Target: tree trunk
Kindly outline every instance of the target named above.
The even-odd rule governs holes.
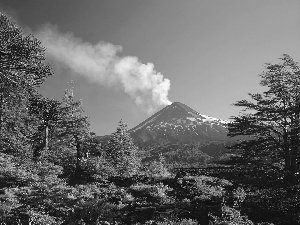
[[[0,135],[2,135],[3,122],[4,112],[4,100],[5,102],[4,93],[5,95],[4,91],[5,85],[6,84],[2,83],[0,85]]]
[[[44,147],[44,143],[42,142],[37,142],[39,143],[35,143],[33,151],[33,159],[34,161],[38,161],[40,159],[41,155],[41,153]]]
[[[291,166],[290,171],[293,177],[296,175],[297,169],[297,161],[299,154],[299,147],[300,143],[299,139],[300,127],[300,94],[298,94],[296,99],[295,112],[295,119],[292,132],[292,140],[291,159]]]
[[[81,148],[81,143],[78,137],[76,135],[75,139],[76,143],[76,161],[75,176],[78,177],[80,176],[81,170],[81,151],[80,146]]]
[[[41,160],[40,159],[42,152],[42,151],[46,151],[48,150],[49,142],[49,127],[47,126],[45,126],[44,131],[44,136],[43,134],[42,141],[40,142],[37,141],[39,140],[34,140],[38,142],[39,143],[35,144],[33,155],[34,162],[35,161]]]
[[[294,128],[291,135],[291,143],[290,160],[290,166],[289,171],[291,178],[293,178],[296,172],[296,164],[297,160],[296,160],[298,149],[298,136],[295,128]]]
[[[284,150],[284,173],[285,173],[284,177],[286,180],[290,180],[291,178],[291,156],[290,147],[288,141],[288,134],[285,132],[284,136],[283,134]]]
[[[297,168],[296,163],[297,161],[295,157],[292,157],[291,160],[290,172],[292,176],[294,176],[296,172],[296,166]]]
[[[288,172],[290,169],[291,164],[290,157],[290,151],[288,143],[288,137],[286,133],[283,136],[284,153],[284,168],[285,172]]]
[[[2,119],[3,115],[3,110],[4,112],[3,108],[4,100],[2,88],[1,86],[3,85],[1,83],[0,89],[1,87],[0,94],[0,134],[2,137],[2,125],[3,123],[2,124],[3,117]],[[0,138],[0,146],[2,150],[2,142]]]
[[[48,150],[49,142],[49,128],[48,124],[45,128],[45,132],[44,136],[45,134],[44,139],[44,150]]]

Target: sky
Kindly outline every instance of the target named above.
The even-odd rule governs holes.
[[[295,61],[300,62],[300,0],[254,0],[250,1],[238,0],[186,0],[91,0],[87,1],[73,0],[0,0],[0,11],[16,22],[24,31],[38,37],[46,48],[47,63],[51,65],[55,72],[40,88],[42,95],[51,98],[62,99],[69,82],[73,81],[75,98],[82,99],[85,113],[90,119],[92,131],[99,135],[105,135],[114,132],[121,118],[132,128],[154,113],[172,102],[182,102],[202,114],[221,119],[227,119],[238,114],[241,109],[231,105],[236,101],[249,98],[247,93],[260,93],[266,89],[260,86],[259,74],[263,72],[265,63],[278,63],[282,54],[289,54]]]

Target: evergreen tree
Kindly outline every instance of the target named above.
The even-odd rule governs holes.
[[[36,38],[31,35],[24,35],[19,27],[8,19],[4,14],[0,13],[0,146],[1,150],[10,151],[16,151],[20,146],[22,141],[27,141],[26,135],[24,132],[27,126],[22,119],[26,118],[27,109],[26,107],[28,98],[32,93],[36,92],[35,88],[44,82],[46,78],[52,74],[50,67],[44,64],[45,56],[45,48],[41,47],[41,42]]]
[[[235,145],[230,148],[242,150],[242,154],[244,159],[264,162],[283,163],[285,171],[290,175],[294,175],[299,165],[300,153],[299,146],[300,124],[299,126],[300,94],[300,66],[288,55],[283,55],[283,58],[280,58],[281,62],[277,64],[266,64],[266,70],[259,76],[262,77],[261,84],[269,89],[261,94],[249,94],[253,101],[242,100],[235,103],[234,105],[240,107],[244,107],[243,113],[236,117],[232,117],[235,121],[229,124],[229,136],[248,136]]]
[[[140,166],[140,160],[138,156],[138,148],[135,146],[128,130],[127,124],[122,120],[118,123],[117,132],[111,134],[110,139],[107,144],[104,148],[106,153],[107,160],[115,167],[117,175],[122,176],[130,176],[136,174]]]
[[[75,174],[79,175],[81,171],[81,162],[87,155],[86,149],[83,149],[84,142],[89,139],[90,134],[89,129],[90,124],[87,116],[82,115],[84,112],[82,106],[82,102],[75,99],[74,92],[74,88],[72,87],[65,91],[64,97],[62,101],[60,116],[60,120],[58,132],[57,137],[57,144],[61,146],[65,146],[76,150],[76,165]]]
[[[30,100],[30,105],[29,109],[31,114],[38,120],[36,132],[34,134],[32,139],[34,143],[33,146],[34,149],[33,154],[33,159],[37,160],[41,157],[41,152],[43,149],[47,151],[49,147],[49,139],[55,131],[55,128],[59,122],[60,110],[61,103],[57,100],[53,99],[45,98],[39,95],[34,95]]]

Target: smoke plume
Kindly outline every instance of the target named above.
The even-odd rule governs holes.
[[[50,58],[61,65],[71,70],[73,74],[77,74],[90,79],[90,80],[106,86],[121,85],[126,93],[134,100],[136,104],[144,109],[150,114],[160,106],[172,104],[168,99],[168,92],[170,88],[170,80],[165,78],[162,74],[156,71],[152,63],[143,64],[135,57],[130,56],[124,57],[117,56],[122,50],[123,47],[104,42],[99,42],[96,44],[92,44],[75,37],[72,33],[62,33],[52,26],[45,26],[35,34],[46,48],[47,58]]]

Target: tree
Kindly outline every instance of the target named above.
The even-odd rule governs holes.
[[[45,56],[45,48],[42,46],[40,41],[32,35],[27,35],[22,34],[22,30],[14,23],[9,20],[4,14],[0,13],[0,57],[1,61],[0,62],[1,82],[8,85],[14,85],[19,87],[22,89],[29,89],[37,86],[42,84],[48,76],[52,75],[52,71],[50,67],[44,64]]]
[[[284,171],[293,176],[296,172],[300,157],[300,144],[299,140],[300,130],[299,116],[300,108],[300,66],[290,56],[285,54],[280,58],[281,62],[276,64],[266,64],[266,70],[260,75],[261,79],[261,85],[269,89],[261,94],[249,94],[252,101],[245,100],[237,101],[234,105],[240,107],[244,107],[243,111],[239,116],[233,117],[233,122],[229,124],[229,136],[233,137],[241,135],[248,138],[241,139],[239,143],[230,148],[242,150],[243,159],[283,163],[284,167]]]
[[[135,146],[128,130],[127,124],[122,120],[118,123],[117,132],[111,134],[110,139],[107,144],[104,148],[106,153],[107,160],[114,166],[117,172],[117,175],[122,176],[130,176],[136,174],[137,171],[140,165],[140,160],[138,156],[138,148]]]
[[[9,149],[14,148],[14,140],[19,139],[25,136],[24,133],[15,131],[21,123],[20,119],[26,111],[26,101],[28,100],[28,96],[35,92],[36,92],[36,87],[43,83],[48,76],[52,75],[52,71],[50,67],[44,64],[45,56],[45,48],[41,46],[41,42],[36,38],[31,35],[24,35],[19,27],[8,19],[4,14],[0,13],[0,142],[2,149]],[[11,123],[7,123],[8,119]],[[7,129],[13,127],[15,129]]]
[[[53,133],[55,128],[59,122],[60,110],[61,103],[57,100],[53,99],[45,98],[39,95],[35,95],[30,98],[30,102],[29,109],[30,112],[38,121],[37,129],[33,137],[34,144],[33,159],[37,160],[40,158],[42,149],[48,150],[49,144],[49,136]]]
[[[70,89],[66,90],[61,106],[60,111],[60,118],[59,127],[57,133],[57,141],[60,146],[66,145],[72,148],[75,148],[76,152],[76,165],[75,174],[79,175],[81,171],[81,162],[88,152],[84,152],[83,146],[85,141],[89,139],[90,135],[89,128],[90,124],[87,116],[82,115],[84,112],[82,106],[82,102],[75,99],[74,92],[74,87],[71,86]]]

